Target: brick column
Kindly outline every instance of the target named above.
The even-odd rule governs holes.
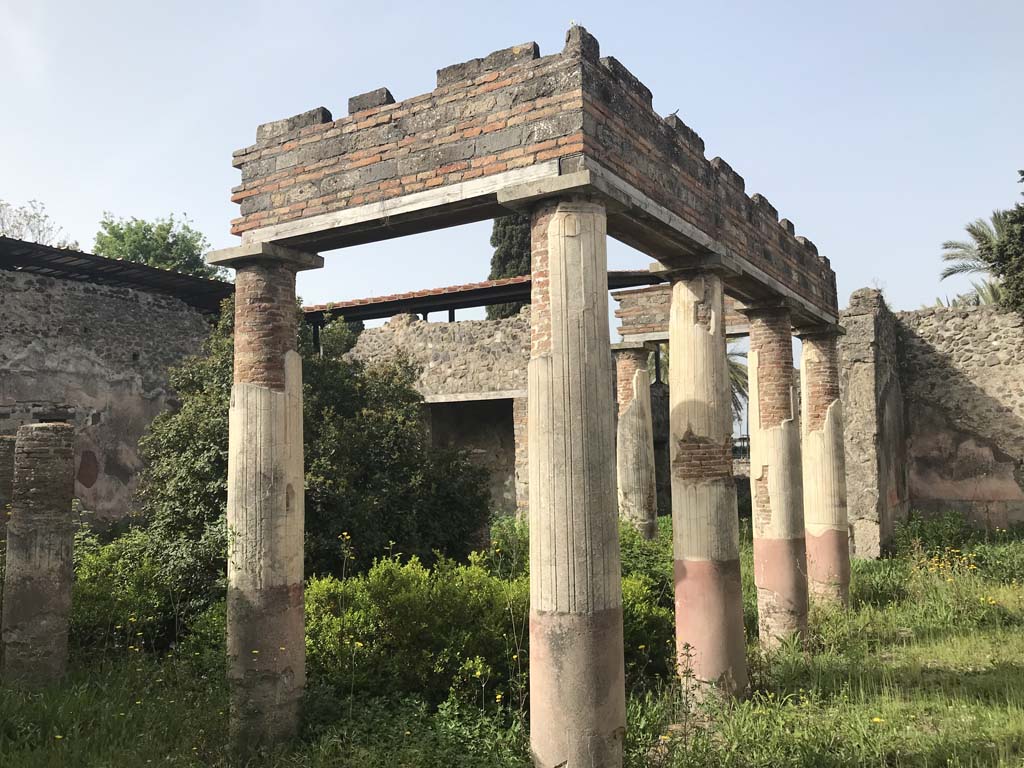
[[[304,487],[301,359],[296,349],[298,314],[295,292],[296,270],[321,266],[321,258],[262,243],[222,252],[207,260],[235,268],[234,381],[229,415],[227,647],[231,713],[231,736],[236,749],[244,753],[294,735],[298,731],[300,703],[305,683],[303,576]]]
[[[654,539],[657,534],[657,509],[653,431],[651,407],[650,379],[647,365],[649,354],[644,345],[629,342],[612,345],[615,359],[618,408],[617,439],[617,453],[618,508],[620,517],[630,521],[645,539]]]
[[[526,397],[515,397],[513,403],[514,471],[517,516],[520,520],[528,513],[529,503],[528,418],[528,403]]]
[[[795,419],[797,394],[794,386],[791,319],[788,309],[776,307],[750,308],[749,397],[755,583],[758,594],[759,633],[762,644],[775,646],[781,638],[805,631],[808,608],[799,427]]]
[[[32,689],[39,689],[58,682],[66,671],[68,648],[68,629],[71,604],[73,535],[72,500],[74,489],[74,428],[67,424],[47,423],[19,427],[14,458],[13,504],[7,531],[7,546],[2,615],[3,681]]]
[[[14,460],[16,437],[7,435],[0,435],[0,541],[5,539],[5,531],[13,496]]]
[[[531,745],[535,764],[541,768],[560,766],[607,768],[621,765],[625,717],[621,576],[615,490],[615,440],[607,293],[606,215],[600,204],[568,200],[539,202],[532,215],[532,261],[531,356],[528,372],[530,499],[530,665]]]
[[[844,605],[848,602],[850,573],[849,527],[847,516],[843,411],[840,396],[838,349],[838,329],[829,328],[803,332],[801,376],[803,489],[809,593],[815,598]]]
[[[732,411],[724,320],[723,289],[720,276],[712,273],[689,273],[673,276],[669,331],[671,349],[669,379],[676,634],[681,666],[688,663],[694,680],[715,685],[726,694],[742,694],[747,684],[739,551],[739,530],[736,492],[732,469]],[[683,658],[684,647],[690,646],[691,659]]]

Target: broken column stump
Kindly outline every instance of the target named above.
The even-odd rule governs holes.
[[[19,427],[15,446],[13,494],[11,514],[7,527],[7,546],[2,615],[2,678],[5,683],[36,691],[58,682],[66,672],[73,572],[72,554],[74,527],[72,517],[72,499],[74,488],[74,428],[67,424],[45,423]]]
[[[695,693],[702,696],[708,685],[727,695],[741,694],[746,688],[747,680],[740,566],[737,499],[732,467],[732,405],[724,320],[723,286],[720,276],[711,272],[673,274],[670,319],[670,432],[676,628],[679,671],[682,677],[702,685]]]
[[[630,522],[646,540],[657,537],[657,509],[654,444],[651,405],[650,378],[647,366],[649,354],[643,344],[622,343],[613,345],[616,368],[618,411],[616,450],[619,516]]]
[[[750,350],[748,359],[754,573],[758,596],[759,638],[765,647],[775,647],[783,638],[806,632],[808,604],[800,436],[797,418],[797,394],[794,386],[791,320],[789,310],[781,307],[752,307],[747,310],[750,321]]]

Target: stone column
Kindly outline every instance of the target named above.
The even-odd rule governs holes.
[[[621,766],[625,725],[625,709],[621,579],[615,480],[615,440],[607,293],[606,215],[602,204],[565,200],[540,202],[532,213],[532,264],[531,357],[528,370],[530,502],[530,667],[531,743],[535,764],[541,768],[604,768]]]
[[[299,722],[299,707],[305,684],[303,577],[304,488],[301,358],[296,350],[298,314],[294,281],[297,270],[322,266],[322,258],[266,244],[255,244],[213,254],[207,261],[235,268],[234,380],[229,414],[227,647],[231,713],[231,736],[236,749],[243,752],[295,735]]]
[[[840,395],[838,349],[838,328],[808,330],[800,334],[802,341],[801,381],[803,494],[806,535],[807,568],[809,592],[815,599],[847,605],[849,593],[850,567],[849,526],[847,516],[843,410]]]
[[[762,644],[772,648],[781,638],[805,631],[808,607],[799,427],[795,417],[797,392],[794,386],[791,319],[788,309],[776,306],[747,309],[750,320],[750,350],[748,360],[753,523],[754,573],[758,595],[759,633]]]
[[[7,529],[7,547],[2,616],[3,665],[2,675],[5,682],[31,689],[39,689],[58,682],[63,676],[67,665],[69,616],[71,607],[73,534],[72,503],[74,488],[74,428],[58,422],[20,426],[17,435],[11,517]]]
[[[697,682],[717,685],[726,694],[741,694],[747,686],[740,566],[737,500],[732,468],[732,408],[724,320],[722,279],[716,273],[688,273],[673,275],[669,331],[671,355],[669,377],[676,630],[681,672],[690,674]],[[684,657],[685,646],[690,646],[690,659]]]
[[[630,521],[645,539],[654,539],[657,535],[657,509],[653,431],[651,407],[650,379],[647,365],[649,354],[643,344],[624,342],[612,346],[615,359],[618,408],[617,439],[617,454],[618,508],[620,517]]]
[[[0,435],[0,541],[5,540],[5,531],[13,496],[14,460],[16,437],[7,435]]]

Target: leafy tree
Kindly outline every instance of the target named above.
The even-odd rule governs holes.
[[[493,280],[502,278],[529,275],[531,271],[531,235],[530,216],[521,213],[494,219],[490,243],[495,250],[492,256],[489,279]],[[487,306],[487,319],[498,319],[515,316],[526,304],[522,302],[514,302]]]
[[[315,354],[309,329],[302,323],[299,346],[303,359],[306,474],[306,574],[341,574],[346,562],[342,549],[354,555],[347,568],[367,568],[376,557],[392,552],[432,561],[435,549],[455,558],[468,555],[487,520],[489,498],[484,474],[460,453],[432,448],[422,420],[422,397],[413,389],[414,373],[407,365],[366,366],[343,358],[356,337],[341,320],[329,324],[321,333],[323,356]],[[147,465],[140,482],[141,510],[150,535],[155,558],[160,563],[170,590],[186,596],[192,615],[223,594],[227,535],[226,525],[228,412],[233,366],[232,307],[229,299],[202,355],[190,359],[171,372],[170,381],[180,400],[179,409],[157,416],[142,446]]]
[[[26,206],[16,207],[0,199],[0,235],[50,246],[78,249],[78,243],[68,238],[59,225],[55,224],[46,212],[44,204],[35,200],[29,201]]]
[[[226,274],[223,269],[207,265],[203,259],[203,253],[210,248],[204,235],[192,227],[188,220],[178,221],[172,215],[150,221],[134,218],[114,218],[111,213],[105,212],[95,239],[93,250],[95,254],[109,258],[138,263],[201,277],[224,279]]]
[[[982,258],[991,266],[991,270],[1000,281],[1001,294],[1000,303],[1024,315],[1024,204],[1019,203],[1005,214],[1002,236],[996,240],[982,245],[980,251]],[[1024,171],[1020,171],[1021,183],[1024,183]]]

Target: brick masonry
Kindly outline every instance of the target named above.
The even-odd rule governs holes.
[[[71,419],[76,429],[76,494],[84,509],[111,519],[128,513],[142,464],[137,444],[154,417],[176,402],[167,382],[167,369],[199,350],[210,328],[208,317],[172,296],[16,272],[0,271],[0,418],[0,434],[13,434],[19,426],[52,417]]]
[[[239,265],[236,272],[234,382],[241,384],[252,384],[283,392],[285,388],[285,354],[295,348],[299,315],[296,304],[294,271],[283,264],[258,262]]]
[[[364,205],[578,155],[595,160],[659,204],[824,310],[836,312],[835,275],[810,241],[795,235],[794,227],[762,195],[747,196],[743,179],[722,158],[705,159],[703,140],[674,115],[662,119],[653,109],[651,92],[614,57],[601,57],[598,42],[581,27],[572,27],[563,52],[543,57],[532,42],[440,70],[435,91],[396,103],[381,103],[357,97],[355,107],[367,107],[336,121],[324,107],[258,127],[256,143],[234,153],[233,163],[242,173],[241,184],[234,188],[232,200],[240,205],[241,216],[233,221],[234,234]]]
[[[656,336],[667,341],[668,335],[668,324],[671,302],[671,285],[666,284],[640,288],[615,291],[610,295],[618,304],[614,311],[615,317],[621,322],[617,330],[625,341],[640,337]],[[739,312],[743,305],[730,296],[724,296],[726,334],[740,335],[748,332],[749,326],[746,316]]]
[[[616,390],[619,413],[634,400],[633,378],[637,370],[646,370],[648,366],[649,351],[645,349],[621,349],[615,351],[614,355],[616,364]]]
[[[784,421],[795,417],[793,400],[794,378],[791,323],[789,312],[784,310],[761,310],[750,314],[750,348],[758,351],[758,370],[760,417],[760,428],[766,429],[780,425]]]
[[[801,407],[806,415],[808,432],[820,430],[824,424],[830,404],[840,399],[840,382],[838,360],[838,348],[837,335],[833,334],[807,335],[803,339],[803,345],[812,345],[820,351],[820,356],[815,359],[808,355],[802,355],[801,365],[807,368],[806,375],[809,385],[806,395],[807,401],[801,403]]]

